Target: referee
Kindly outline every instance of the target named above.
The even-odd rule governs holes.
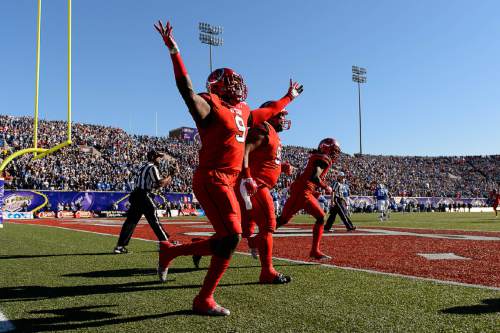
[[[164,154],[155,150],[152,150],[147,153],[147,161],[141,166],[136,175],[134,184],[135,188],[131,193],[129,199],[130,207],[127,213],[127,217],[122,227],[117,245],[114,250],[114,254],[121,254],[128,253],[127,247],[137,224],[142,216],[144,215],[157,237],[159,241],[164,241],[168,240],[168,235],[162,227],[156,214],[156,207],[154,201],[153,189],[167,186],[171,181],[170,175],[160,179],[158,167],[161,159],[164,157]]]
[[[329,212],[330,214],[324,226],[324,230],[327,232],[330,232],[337,215],[338,214],[340,218],[346,227],[347,231],[352,231],[356,229],[356,228],[352,223],[347,213],[346,208],[346,201],[348,193],[347,189],[347,185],[344,181],[345,174],[343,172],[339,172],[338,179],[339,180],[335,181],[332,187],[332,193],[330,210]]]

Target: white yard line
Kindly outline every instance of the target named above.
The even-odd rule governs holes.
[[[342,269],[343,270],[355,271],[388,276],[404,278],[415,280],[427,281],[447,285],[453,285],[500,291],[500,287],[495,287],[476,284],[472,284],[457,282],[456,281],[442,280],[395,273],[383,272],[374,270],[334,265],[330,264],[323,264],[315,262],[310,262],[286,258],[274,257],[272,259],[295,263],[315,265],[319,265],[325,267]],[[28,225],[43,227],[49,227],[72,231],[89,233],[93,234],[116,237],[116,235],[83,230],[54,226],[42,225],[36,224],[20,223],[10,222],[15,224]],[[133,237],[135,239],[151,242],[158,242],[155,240],[146,239]],[[246,252],[241,252],[237,251],[236,253],[249,256],[252,254]],[[1,329],[0,333],[2,333]]]
[[[356,232],[330,233],[324,233],[322,237],[347,237],[370,236],[407,236],[438,239],[460,240],[477,241],[500,241],[500,237],[490,236],[463,235],[455,234],[450,235],[448,234],[432,234],[389,230],[381,229],[360,229],[358,228]],[[313,232],[309,229],[302,229],[298,228],[294,229],[290,229],[286,230],[280,229],[273,234],[273,238],[304,237],[310,237]],[[214,231],[193,231],[184,233],[185,235],[194,236],[205,236],[209,237],[214,234]],[[204,226],[200,226],[197,228],[201,228]]]
[[[15,327],[1,311],[0,312],[0,333],[13,331],[15,328]]]
[[[329,264],[325,264],[296,260],[284,258],[273,257],[273,259],[280,260],[297,263],[306,264],[315,264],[326,267],[342,269],[343,270],[356,271],[388,276],[405,278],[415,280],[429,281],[441,284],[449,285],[453,285],[478,288],[491,290],[500,291],[500,288],[496,287],[487,286],[476,284],[472,284],[457,282],[456,281],[442,280],[415,276],[396,273],[383,272],[374,270],[356,268],[352,267],[340,266]],[[252,255],[248,253],[242,253],[240,254]]]

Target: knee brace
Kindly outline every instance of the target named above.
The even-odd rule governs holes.
[[[212,239],[211,243],[211,247],[213,251],[214,255],[224,258],[229,259],[232,255],[241,239],[241,234],[232,234],[219,239]]]

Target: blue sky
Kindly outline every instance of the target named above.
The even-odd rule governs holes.
[[[224,26],[224,46],[214,50],[214,67],[231,67],[243,75],[249,88],[248,104],[253,108],[268,100],[280,97],[286,92],[290,76],[304,84],[304,94],[289,106],[292,129],[282,135],[283,143],[312,147],[324,137],[337,137],[344,151],[351,154],[359,151],[357,89],[351,78],[351,65],[367,67],[368,82],[362,88],[363,132],[363,153],[388,155],[476,155],[500,153],[500,42],[500,2],[494,0],[470,1],[457,0],[303,1],[193,1],[73,0],[73,112],[75,121],[120,127],[132,133],[155,134],[155,112],[158,116],[158,135],[166,135],[171,128],[194,125],[177,91],[168,53],[152,24],[158,19],[170,19],[187,68],[197,91],[203,91],[209,71],[208,47],[198,42],[198,22],[203,21]],[[33,115],[36,32],[36,0],[1,0],[0,5],[0,114]],[[66,0],[44,0],[43,6],[40,94],[40,116],[47,119],[66,119]]]

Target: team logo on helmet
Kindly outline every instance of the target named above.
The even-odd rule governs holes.
[[[247,87],[241,75],[229,68],[219,68],[212,72],[207,79],[206,87],[208,92],[218,95],[223,100],[228,103],[234,105],[247,99]]]

